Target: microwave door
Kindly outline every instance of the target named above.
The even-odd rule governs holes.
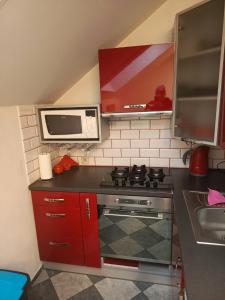
[[[85,115],[83,110],[77,110],[72,112],[68,110],[56,111],[58,112],[50,111],[42,111],[41,113],[43,132],[43,137],[46,139],[63,139],[61,138],[70,139],[81,139],[86,138],[86,132],[87,132],[86,128]]]

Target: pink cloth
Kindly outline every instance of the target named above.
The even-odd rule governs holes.
[[[221,203],[225,203],[225,197],[219,192],[215,190],[209,189],[207,190],[209,190],[208,197],[208,203],[209,205],[213,205]]]

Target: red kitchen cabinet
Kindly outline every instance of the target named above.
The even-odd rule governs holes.
[[[34,191],[32,194],[34,213],[39,250],[41,260],[83,265],[84,263],[84,258],[83,241],[81,220],[80,213],[79,193],[73,193]]]
[[[171,43],[160,44],[128,47],[108,49],[103,49],[99,50],[99,64],[100,82],[101,106],[103,114],[112,113],[122,113],[154,111],[172,111],[172,105],[173,93],[174,45]]]
[[[96,194],[85,193],[81,193],[80,195],[81,213],[81,217],[83,230],[84,242],[85,264],[85,265],[95,267],[101,267],[100,250],[99,235],[98,226],[98,222],[97,203]]]
[[[100,256],[98,230],[98,224],[96,198],[96,194],[86,194],[59,192],[33,191],[32,196],[33,205],[37,236],[40,256],[41,260],[79,265],[84,265],[96,267],[100,267]]]

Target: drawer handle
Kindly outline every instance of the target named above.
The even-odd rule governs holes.
[[[66,214],[64,213],[48,213],[48,211],[45,215],[47,216],[45,217],[58,218],[62,218],[66,216]]]
[[[85,199],[86,203],[86,215],[89,221],[91,218],[91,214],[90,203],[90,199],[88,198]]]
[[[55,203],[56,202],[64,202],[64,199],[62,198],[44,198],[44,201],[47,202]]]
[[[64,247],[65,248],[70,246],[70,243],[64,242],[59,242],[49,241],[49,245],[55,247]]]

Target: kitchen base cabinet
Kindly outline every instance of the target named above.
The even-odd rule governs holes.
[[[80,194],[81,214],[82,218],[81,216],[83,230],[84,242],[85,264],[86,266],[100,267],[101,265],[100,253],[100,249],[98,225],[97,200],[96,194],[82,193]]]
[[[96,194],[85,194],[61,192],[32,191],[32,197],[33,205],[39,250],[41,260],[48,261],[71,264],[84,265],[95,267],[100,267],[100,256],[98,232],[98,226],[96,200]]]

